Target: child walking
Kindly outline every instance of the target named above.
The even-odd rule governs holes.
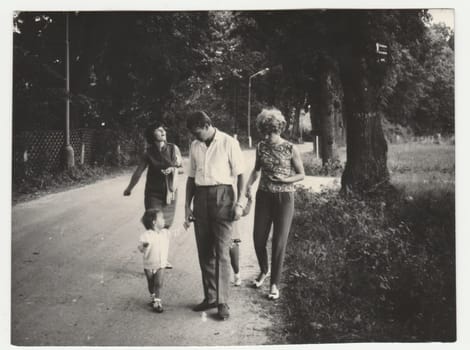
[[[161,314],[164,311],[160,294],[163,284],[165,268],[167,264],[170,234],[169,230],[164,228],[165,224],[163,213],[157,209],[149,209],[143,214],[142,221],[146,231],[140,235],[138,248],[143,254],[143,263],[153,310]]]
[[[239,227],[241,219],[233,222],[232,237],[232,241],[230,249],[230,254],[231,264],[234,274],[234,286],[241,286],[242,282],[240,273],[239,260],[239,245],[241,242],[240,228]],[[248,199],[244,209],[243,210],[242,216],[247,216],[250,211],[252,203],[252,198],[251,195]]]

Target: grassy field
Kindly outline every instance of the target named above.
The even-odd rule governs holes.
[[[455,183],[455,145],[440,145],[412,143],[410,144],[393,145],[389,147],[388,160],[388,166],[391,176],[392,183],[398,187],[402,188],[410,194],[418,194],[424,191],[454,191]]]
[[[456,336],[455,271],[455,161],[453,145],[411,143],[390,145],[388,163],[392,182],[398,190],[396,196],[369,200],[361,198],[345,198],[332,190],[319,193],[297,190],[296,211],[287,249],[282,301],[278,302],[284,316],[280,331],[289,343],[374,342],[454,341]],[[307,170],[319,168],[311,165],[312,154],[303,154]],[[331,166],[335,176],[339,176],[342,163]]]
[[[453,189],[455,181],[455,145],[443,144],[439,145],[430,143],[426,144],[418,143],[405,143],[403,144],[395,144],[389,145],[388,156],[388,168],[390,172],[392,184],[411,192],[419,192],[423,190],[438,189]],[[320,175],[341,176],[342,171],[346,160],[346,149],[343,147],[338,150],[338,162],[329,166],[329,169],[322,168],[321,160],[317,158],[310,152],[302,154],[304,164],[307,175]]]

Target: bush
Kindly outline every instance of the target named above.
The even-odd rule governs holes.
[[[400,196],[392,200],[377,199],[366,201],[359,198],[345,198],[331,190],[320,193],[312,193],[300,188],[297,193],[297,206],[286,257],[287,302],[283,303],[287,315],[292,315],[287,324],[291,323],[292,343],[365,341],[455,341],[455,261],[453,207],[447,196],[439,200],[447,206],[425,197],[419,200]]]
[[[382,124],[384,135],[388,142],[389,143],[401,143],[410,141],[413,137],[413,132],[410,127],[392,123],[385,117],[382,120]]]
[[[314,158],[312,153],[303,153],[302,158],[306,175],[311,176],[325,176],[340,177],[344,170],[343,162],[337,159],[329,161],[323,166],[321,160]]]
[[[95,142],[93,150],[93,157],[92,162],[97,165],[110,166],[131,165],[136,163],[139,159],[144,150],[145,143],[142,131],[136,130],[126,133],[122,131],[110,129],[103,129],[101,130],[97,130],[95,137]]]

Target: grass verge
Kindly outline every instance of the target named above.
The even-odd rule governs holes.
[[[14,179],[12,186],[12,205],[36,198],[50,193],[54,193],[96,182],[101,179],[107,178],[111,176],[117,176],[129,172],[135,166],[118,167],[114,166],[112,167],[98,166],[94,167],[86,165],[76,165],[74,168],[56,173],[45,173],[18,179]]]
[[[368,202],[355,198],[344,199],[336,192],[311,193],[304,189],[297,192],[297,208],[287,252],[283,308],[289,327],[289,343],[379,341],[455,341],[455,229],[453,197],[450,193],[439,195],[426,193],[412,200],[402,196],[391,201],[380,201]]]
[[[454,147],[450,145],[415,145],[392,145],[389,150],[389,166],[392,182],[398,190],[397,196],[366,201],[360,198],[345,198],[331,189],[317,194],[301,188],[297,192],[295,216],[288,243],[284,277],[283,297],[279,304],[285,317],[281,327],[288,343],[373,342],[391,342],[456,341],[455,260],[455,228]]]

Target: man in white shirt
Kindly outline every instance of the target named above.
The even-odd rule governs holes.
[[[239,219],[243,212],[244,188],[245,183],[244,174],[244,160],[238,141],[214,127],[209,117],[202,110],[189,114],[187,121],[187,127],[196,139],[192,143],[190,149],[190,166],[186,189],[186,197],[185,212],[186,222],[195,221],[196,240],[204,290],[204,300],[192,310],[197,311],[202,311],[217,307],[220,319],[224,320],[229,317],[228,297],[231,268],[229,251],[231,242],[232,222]],[[232,186],[236,180],[237,195],[236,197]],[[190,208],[193,200],[193,209]]]

